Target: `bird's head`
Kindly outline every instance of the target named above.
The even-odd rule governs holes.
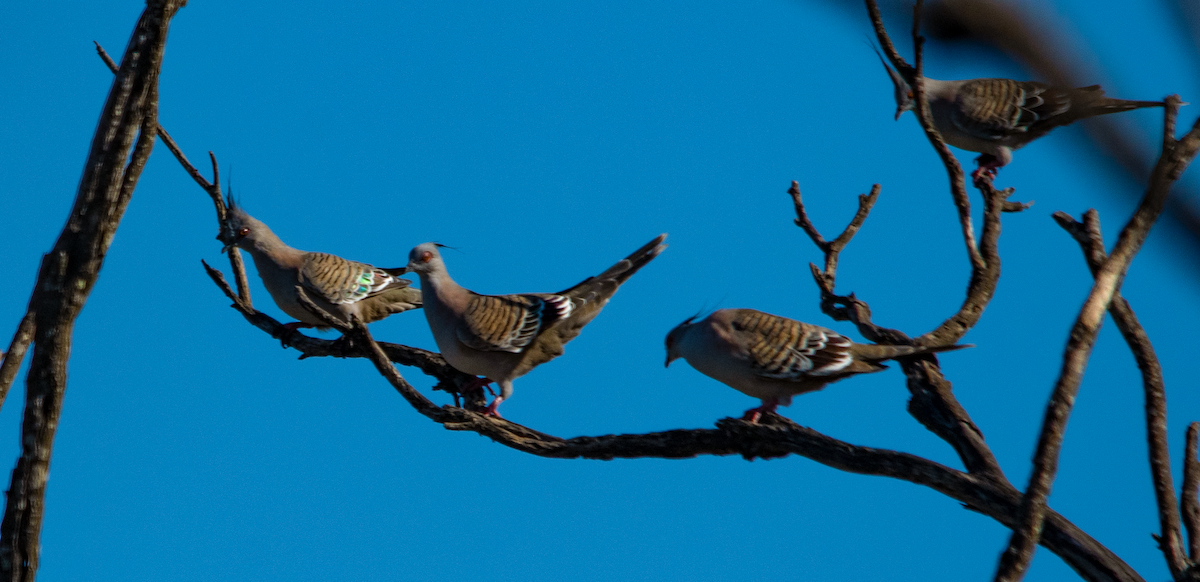
[[[897,105],[895,116],[896,121],[906,111],[914,109],[915,104],[913,98],[914,94],[911,88],[902,76],[890,66],[876,48],[876,53],[886,70],[894,86],[894,98]]]
[[[444,264],[440,255],[439,249],[445,246],[431,241],[414,247],[410,252],[407,267],[407,271],[422,275],[426,275],[440,269],[444,269]]]
[[[665,367],[669,367],[670,363],[682,356],[681,347],[685,336],[692,325],[699,315],[699,313],[688,318],[671,330],[666,337],[665,341],[665,345],[667,353]]]
[[[221,251],[223,253],[235,246],[245,249],[252,247],[259,236],[270,232],[266,225],[249,215],[240,205],[236,204],[231,195],[227,204],[228,211],[227,222],[228,241]],[[218,240],[225,240],[222,236],[218,236]]]

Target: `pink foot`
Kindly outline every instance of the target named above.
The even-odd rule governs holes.
[[[973,181],[978,181],[986,177],[990,180],[994,180],[997,175],[998,169],[1003,165],[997,157],[989,154],[985,154],[975,158],[978,166],[971,174]]]
[[[503,418],[498,411],[498,407],[504,398],[497,396],[490,405],[489,405],[484,413],[484,416],[493,416],[497,418]]]
[[[498,396],[496,392],[488,385],[494,381],[485,377],[479,377],[462,386],[461,392],[464,393],[478,389],[486,389],[494,398],[493,402],[487,407],[483,414],[486,416],[494,416],[498,418],[502,418],[497,409],[499,405],[504,399]]]
[[[767,399],[763,401],[761,406],[747,410],[741,419],[751,423],[757,423],[765,413],[774,413],[778,405],[778,401],[774,399]]]

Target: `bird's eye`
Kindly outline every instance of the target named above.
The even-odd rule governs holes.
[[[248,227],[244,227],[239,231],[239,235],[245,237],[243,236],[247,236],[250,232],[250,230]]]
[[[912,99],[914,96],[914,94],[911,90],[907,92],[907,95],[908,99]]]
[[[428,251],[424,251],[421,255],[421,262],[424,263],[429,262],[433,257],[432,252]]]

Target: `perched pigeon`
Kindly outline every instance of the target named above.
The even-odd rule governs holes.
[[[348,325],[350,315],[355,315],[365,323],[376,321],[393,314],[421,307],[421,291],[410,287],[411,281],[398,277],[406,272],[406,268],[380,269],[367,264],[351,261],[330,254],[300,251],[287,245],[264,224],[248,214],[231,200],[229,204],[229,225],[235,238],[222,252],[233,246],[246,250],[251,256],[264,285],[280,309],[300,321],[285,325],[291,329],[314,327],[323,329],[327,326],[299,303],[296,287],[301,286],[310,300],[334,317]]]
[[[452,366],[465,373],[480,376],[479,385],[497,382],[501,392],[488,407],[486,414],[498,416],[497,407],[513,393],[513,380],[563,353],[564,345],[578,335],[583,327],[597,315],[621,284],[664,250],[664,233],[602,273],[562,292],[503,295],[481,295],[461,287],[450,278],[436,243],[425,243],[412,249],[407,269],[420,276],[425,313],[433,335],[441,353]]]
[[[762,406],[745,411],[744,419],[755,423],[764,413],[774,412],[777,406],[789,406],[794,395],[820,390],[827,384],[855,374],[875,372],[885,369],[881,361],[900,357],[960,349],[970,345],[957,345],[933,347],[895,346],[859,344],[829,329],[750,309],[721,309],[699,321],[689,318],[669,332],[666,338],[667,366],[675,359],[682,357],[697,370],[748,395],[762,400]]]
[[[1089,117],[1148,107],[1163,107],[1163,101],[1135,101],[1107,98],[1099,85],[1077,88],[1057,87],[1038,82],[993,78],[947,81],[925,77],[924,86],[934,125],[948,144],[966,150],[984,154],[975,159],[979,165],[971,177],[978,179],[983,173],[994,177],[997,169],[1011,162],[1013,152],[1056,128]],[[914,109],[913,91],[899,73],[891,68],[879,55],[893,83],[897,120],[905,111]]]

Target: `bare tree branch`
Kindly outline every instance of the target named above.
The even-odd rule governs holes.
[[[908,406],[909,413],[923,425],[953,447],[968,471],[973,474],[986,475],[1000,483],[1008,484],[993,454],[984,442],[982,433],[953,395],[951,383],[944,378],[934,358],[907,358],[900,362],[912,397]],[[827,243],[807,217],[798,184],[794,181],[789,191],[797,214],[796,222],[825,254],[825,269],[821,269],[814,264],[809,265],[820,292],[822,311],[835,320],[847,320],[853,322],[864,337],[873,342],[896,345],[911,345],[917,342],[899,330],[881,327],[872,322],[869,306],[852,294],[843,297],[834,292],[838,255],[865,220],[879,193],[877,184],[870,195],[860,195],[858,211],[845,231],[832,243]],[[999,209],[994,212],[995,231],[998,238]],[[992,297],[989,293],[978,299],[985,304]],[[922,345],[942,345],[934,342]]]
[[[933,124],[929,103],[925,99],[922,54],[924,39],[919,33],[919,18],[923,0],[918,0],[914,6],[913,37],[915,49],[915,66],[908,65],[896,50],[885,29],[875,0],[866,0],[867,8],[878,40],[892,64],[905,79],[913,90],[914,111],[928,139],[945,166],[950,181],[952,198],[958,212],[964,240],[972,269],[976,271],[984,270],[986,264],[976,245],[971,216],[971,208],[964,175],[961,166]]]
[[[68,222],[43,264],[30,303],[35,316],[32,359],[27,377],[26,404],[22,425],[22,452],[13,471],[4,516],[0,524],[0,576],[7,580],[33,580],[38,566],[39,543],[51,451],[66,386],[66,369],[74,323],[98,277],[110,244],[155,141],[157,106],[157,83],[170,20],[183,2],[179,0],[151,0],[138,21],[103,109]]]
[[[1108,309],[1134,356],[1142,375],[1146,402],[1145,407],[1150,465],[1162,533],[1156,537],[1174,579],[1179,579],[1189,566],[1183,544],[1179,509],[1176,504],[1167,437],[1167,404],[1161,366],[1148,336],[1127,301],[1116,290]],[[1080,245],[1089,268],[1094,277],[1108,259],[1104,246],[1098,213],[1092,208],[1084,214],[1082,224],[1065,213],[1057,212],[1052,216]]]
[[[174,140],[161,125],[156,125],[157,134],[187,172],[199,186],[207,192],[213,200],[216,209],[220,230],[217,238],[224,243],[232,241],[232,233],[227,232],[226,225],[227,211],[220,187],[219,169],[215,155],[210,150],[209,155],[212,165],[213,181],[209,182],[187,158]],[[231,248],[228,253],[232,268],[235,273],[238,290],[239,300],[247,306],[251,305],[249,287],[240,253],[236,248]],[[100,44],[95,42],[97,53],[112,72],[117,73],[117,66]]]
[[[1184,473],[1180,503],[1189,543],[1189,557],[1193,563],[1200,564],[1200,422],[1192,422],[1187,429],[1184,462]]]
[[[629,434],[565,439],[548,435],[508,421],[452,407],[437,407],[406,382],[375,342],[364,325],[359,324],[353,332],[368,349],[368,357],[391,385],[420,413],[452,430],[469,430],[488,437],[501,444],[520,451],[544,457],[601,459],[658,457],[663,458],[686,458],[702,455],[740,455],[747,459],[779,457],[796,454],[840,470],[861,474],[887,476],[930,487],[1010,527],[1019,504],[1020,494],[1014,489],[982,477],[973,476],[906,453],[853,445],[827,436],[772,413],[756,424],[733,418],[719,420],[716,429],[677,430],[635,435]],[[1048,522],[1042,542],[1085,577],[1094,581],[1142,581],[1134,571],[1108,550],[1057,514]]]
[[[35,306],[34,302],[36,295],[32,294],[25,314],[20,322],[7,351],[0,355],[3,359],[0,363],[0,406],[2,406],[19,370],[28,347],[34,336],[36,316]],[[43,265],[46,260],[43,256]]]
[[[1020,526],[1014,530],[1007,548],[1002,554],[995,578],[996,582],[1011,582],[1023,578],[1033,554],[1042,524],[1042,517],[1054,478],[1067,422],[1089,357],[1101,324],[1104,313],[1121,283],[1133,257],[1137,253],[1164,206],[1172,184],[1194,158],[1200,145],[1200,120],[1190,132],[1177,142],[1174,137],[1175,120],[1181,101],[1177,96],[1169,96],[1166,101],[1166,111],[1164,119],[1164,149],[1155,168],[1145,195],[1136,212],[1123,229],[1110,257],[1095,275],[1095,282],[1074,324],[1064,354],[1062,369],[1045,414],[1033,463],[1034,468],[1022,504]]]
[[[977,323],[994,294],[1001,273],[998,246],[1001,213],[1025,210],[1030,205],[1007,201],[1013,193],[1012,188],[1000,191],[995,190],[990,179],[982,178],[974,183],[983,196],[985,206],[982,238],[976,242],[965,178],[962,168],[933,124],[928,104],[924,97],[923,56],[924,39],[919,33],[921,2],[915,4],[912,33],[915,50],[915,66],[911,66],[899,55],[883,24],[876,0],[865,0],[868,13],[878,40],[888,58],[914,90],[915,113],[926,136],[945,167],[950,183],[952,199],[958,212],[960,225],[972,270],[966,298],[958,311],[934,330],[923,335],[917,342],[922,345],[944,345],[956,342]]]

